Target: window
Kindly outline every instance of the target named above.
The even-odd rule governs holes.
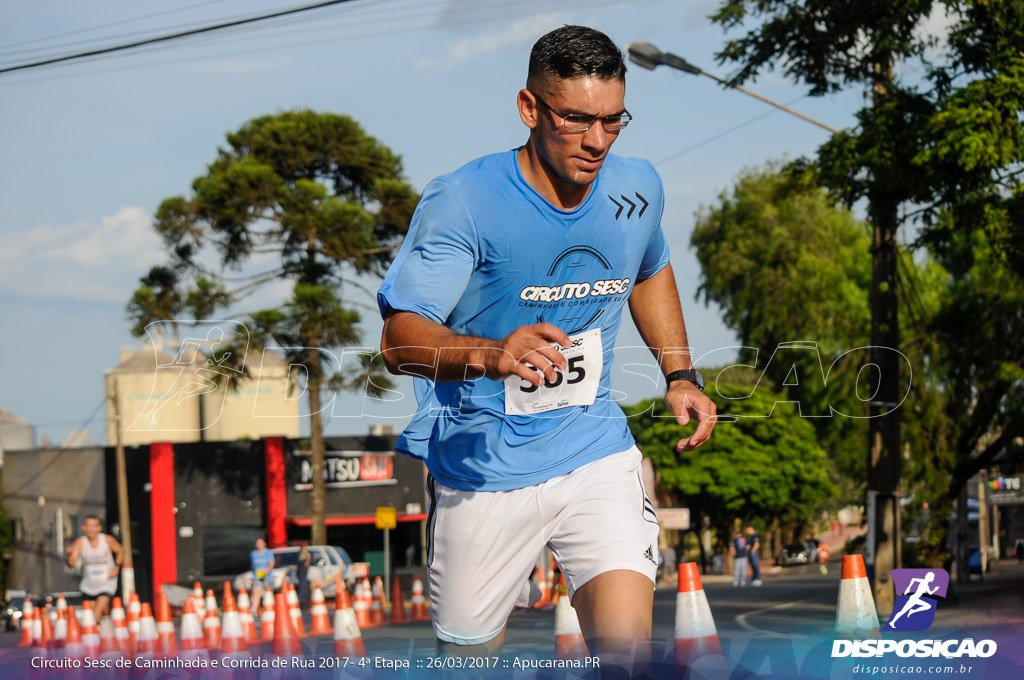
[[[256,539],[265,537],[265,531],[262,527],[246,526],[201,526],[204,576],[234,576],[250,570],[249,554],[254,549]]]

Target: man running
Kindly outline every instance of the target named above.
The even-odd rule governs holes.
[[[681,424],[699,420],[695,433],[677,443],[679,452],[694,449],[710,438],[716,406],[702,392],[703,379],[692,366],[676,285],[660,223],[664,202],[661,181],[649,162],[610,155],[609,149],[632,118],[624,106],[625,66],[621,52],[605,34],[582,26],[565,26],[542,37],[532,49],[526,88],[517,93],[518,113],[530,132],[525,146],[476,160],[426,186],[408,234],[377,296],[385,322],[381,345],[384,360],[391,373],[419,375],[414,385],[420,409],[396,445],[402,452],[424,458],[429,469],[428,566],[434,628],[442,653],[495,655],[501,649],[506,621],[522,592],[538,553],[547,545],[560,565],[590,651],[628,666],[635,652],[641,668],[649,651],[659,526],[640,476],[641,455],[610,392],[613,349],[626,304],[641,335],[659,360],[668,384],[666,400]]]
[[[101,532],[102,526],[98,515],[88,515],[82,520],[82,535],[74,541],[67,557],[68,566],[74,567],[80,557],[83,563],[82,576],[79,589],[85,599],[94,601],[94,611],[97,621],[109,611],[110,600],[116,593],[120,568],[124,558],[122,545],[114,538]]]

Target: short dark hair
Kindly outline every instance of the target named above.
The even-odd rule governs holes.
[[[591,76],[606,79],[624,80],[626,68],[622,53],[612,40],[605,34],[592,28],[576,25],[565,25],[542,36],[533,46],[530,57],[527,84],[528,89],[536,86],[541,79],[551,77],[562,79]]]
[[[98,515],[94,514],[90,514],[85,516],[84,516],[82,521],[83,523],[88,520],[92,519],[97,521],[98,523],[102,525],[102,521],[100,517]]]

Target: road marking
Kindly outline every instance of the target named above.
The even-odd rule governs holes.
[[[801,604],[818,600],[820,598],[816,596],[807,599],[780,604],[767,607],[736,616],[735,620],[738,625],[745,629],[763,636],[788,639],[793,638],[805,638],[806,636],[794,633],[786,634],[759,628],[755,626],[747,621],[747,616],[753,616],[777,609],[784,609]]]

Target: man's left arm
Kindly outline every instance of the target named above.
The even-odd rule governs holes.
[[[679,297],[671,265],[667,265],[649,278],[635,283],[629,298],[630,313],[642,338],[655,357],[660,359],[662,372],[666,375],[678,370],[693,369]],[[679,440],[676,447],[679,452],[696,449],[710,438],[715,421],[716,406],[695,384],[685,380],[676,380],[669,384],[665,400],[675,415],[680,425],[687,425],[692,417],[698,421],[698,427],[689,438]]]
[[[113,578],[119,574],[124,558],[124,553],[123,548],[119,541],[111,536],[107,534],[107,541],[114,559],[115,565],[114,567],[108,575],[108,578]]]

